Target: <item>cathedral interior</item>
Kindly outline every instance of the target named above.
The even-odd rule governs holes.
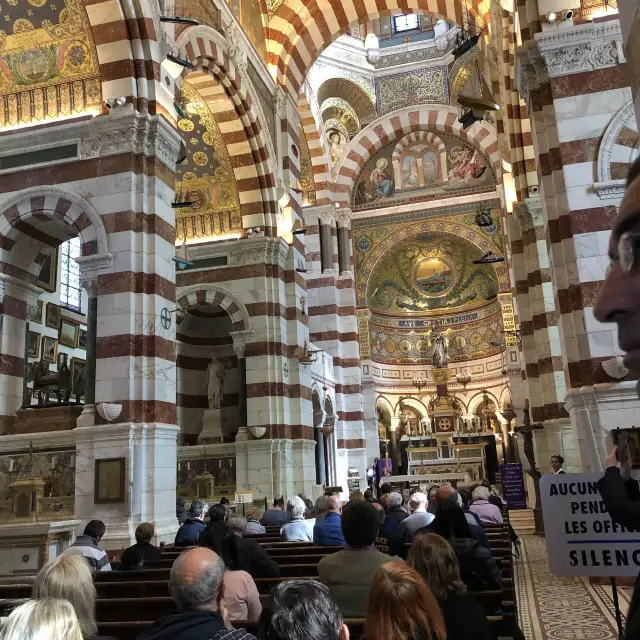
[[[256,503],[303,493],[315,499],[327,487],[366,487],[369,468],[415,481],[499,479],[500,464],[520,462],[526,471],[549,472],[551,454],[562,454],[567,472],[599,470],[611,429],[635,425],[637,377],[622,365],[614,327],[596,322],[592,307],[608,266],[607,243],[629,166],[639,154],[640,14],[633,0],[486,0],[379,0],[374,2],[311,0],[5,0],[0,9],[0,526],[100,518],[107,524],[106,547],[119,549],[130,542],[137,523],[153,521],[159,541],[175,535],[174,498],[249,496]]]

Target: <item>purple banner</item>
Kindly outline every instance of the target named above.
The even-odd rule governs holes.
[[[522,465],[519,463],[510,463],[512,464],[500,465],[500,472],[502,484],[503,497],[507,503],[508,509],[527,509],[525,488]]]

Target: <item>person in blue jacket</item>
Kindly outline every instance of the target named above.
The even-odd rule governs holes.
[[[346,543],[342,532],[341,519],[342,505],[339,496],[329,496],[327,502],[328,510],[323,518],[317,521],[313,530],[313,541],[315,545],[322,546],[340,545],[344,546]]]
[[[201,532],[205,529],[206,525],[203,521],[208,508],[207,503],[203,500],[198,499],[193,501],[186,520],[177,532],[174,543],[176,547],[197,546]]]

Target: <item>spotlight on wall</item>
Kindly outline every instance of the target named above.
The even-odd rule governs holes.
[[[111,109],[123,106],[126,104],[126,97],[120,97],[116,98],[110,98],[106,100],[105,101],[106,106],[110,109]]]
[[[175,47],[177,48],[173,48],[169,54],[167,54],[167,59],[172,62],[189,70],[193,69],[194,65],[188,60],[184,57],[179,47]]]
[[[160,22],[164,22],[182,24],[192,25],[196,26],[201,24],[199,20],[192,18],[183,17],[179,16],[160,16]]]
[[[547,15],[547,21],[550,25],[551,24],[555,23],[558,17],[558,16],[557,12],[553,11]]]
[[[172,259],[176,264],[180,270],[184,270],[187,267],[191,267],[193,266],[193,262],[177,256],[174,256]]]

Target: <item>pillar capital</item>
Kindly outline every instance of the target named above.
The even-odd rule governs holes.
[[[230,335],[233,341],[233,348],[238,358],[245,358],[245,353],[246,345],[253,340],[254,330],[248,329],[249,330],[231,331]]]

